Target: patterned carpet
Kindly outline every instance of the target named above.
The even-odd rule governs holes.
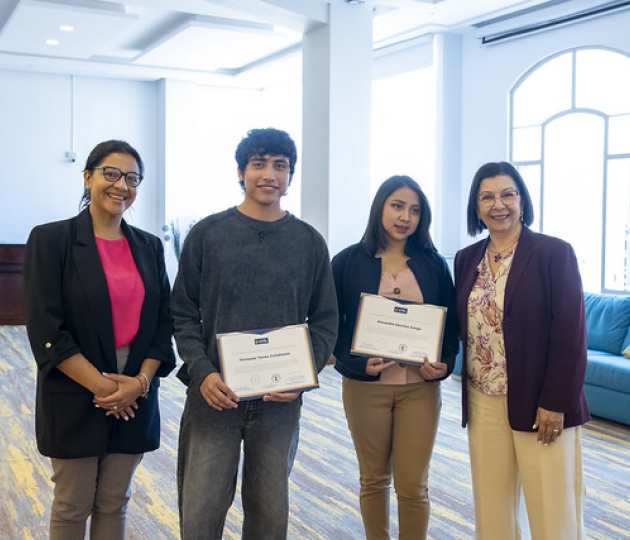
[[[340,401],[340,376],[330,366],[320,375],[321,388],[305,395],[300,446],[291,480],[291,513],[289,531],[289,539],[357,540],[363,538],[357,498],[357,468]],[[0,505],[0,540],[32,540],[46,538],[49,507],[52,493],[48,460],[38,455],[33,434],[33,413],[35,365],[26,340],[24,326],[0,326],[0,372],[3,382],[0,399],[0,495],[4,504]],[[583,431],[584,460],[587,483],[586,525],[589,539],[601,540],[630,539],[630,427],[596,419]],[[134,492],[129,511],[128,539],[133,540],[178,539],[175,477],[178,425],[184,399],[184,388],[173,376],[162,385],[163,445],[158,451],[147,454],[135,477]],[[442,384],[444,405],[431,471],[432,516],[430,526],[430,538],[441,540],[474,538],[473,509],[465,431],[459,427],[459,387],[457,381],[449,380]],[[238,539],[242,516],[239,493],[226,523],[225,539]],[[392,497],[392,537],[397,538],[395,499]]]

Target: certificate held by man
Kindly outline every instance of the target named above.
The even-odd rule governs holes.
[[[362,293],[357,321],[351,349],[352,354],[363,356],[382,358],[404,363],[423,364],[426,357],[430,363],[439,362],[447,308],[440,306],[402,302],[374,294]]]
[[[273,329],[217,334],[218,348],[223,380],[239,398],[243,399],[260,397],[271,392],[291,392],[307,390],[319,386],[307,324],[300,324]]]

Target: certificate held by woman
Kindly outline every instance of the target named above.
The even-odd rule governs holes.
[[[375,294],[362,293],[357,321],[351,349],[352,354],[370,357],[379,357],[403,363],[422,364],[426,361],[433,363],[440,360],[442,343],[447,307],[399,301]]]

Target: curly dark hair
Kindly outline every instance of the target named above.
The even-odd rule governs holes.
[[[516,168],[511,164],[507,162],[490,162],[481,166],[476,173],[473,179],[469,195],[467,210],[467,231],[470,236],[475,236],[483,231],[486,227],[484,223],[479,218],[477,209],[479,189],[481,183],[484,179],[491,178],[501,175],[508,175],[515,183],[522,202],[522,209],[523,213],[521,219],[523,224],[529,226],[534,221],[534,213],[532,201],[528,190],[522,177]]]
[[[109,140],[100,143],[92,150],[87,159],[85,164],[84,171],[91,171],[96,167],[100,166],[103,161],[110,155],[116,153],[131,155],[135,160],[138,166],[140,174],[144,176],[144,164],[138,152],[127,142],[120,140]],[[86,208],[90,203],[90,193],[86,186],[80,203],[80,209]]]
[[[429,230],[431,224],[432,216],[428,200],[418,183],[408,176],[402,175],[395,175],[384,181],[379,188],[372,203],[367,226],[361,241],[370,255],[375,256],[379,249],[385,249],[387,242],[386,234],[382,224],[383,208],[387,199],[398,189],[406,187],[415,192],[418,196],[420,207],[420,219],[416,230],[407,240],[405,251],[408,255],[423,249],[436,250],[431,238]]]
[[[272,156],[285,155],[289,160],[289,169],[291,177],[294,174],[297,157],[297,151],[295,143],[287,132],[273,128],[259,128],[248,131],[247,136],[242,139],[236,148],[235,157],[239,171],[244,172],[250,159],[255,156],[263,156],[268,154]],[[243,182],[241,181],[241,187],[243,187]]]

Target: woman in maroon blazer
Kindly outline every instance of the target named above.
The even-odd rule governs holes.
[[[143,164],[136,150],[124,141],[111,140],[98,144],[88,157],[83,175],[85,208],[77,217],[34,227],[27,242],[25,266],[25,295],[27,331],[38,369],[35,419],[38,450],[52,460],[54,495],[50,519],[50,540],[84,539],[87,518],[91,516],[90,535],[92,539],[122,540],[125,535],[125,518],[132,476],[144,453],[156,449],[160,439],[160,420],[158,404],[159,377],[166,376],[176,365],[171,343],[172,321],[169,310],[170,288],[165,268],[162,244],[157,237],[127,224],[122,215],[133,203],[142,178]]]
[[[512,165],[502,162],[483,165],[474,177],[468,201],[467,224],[469,234],[473,236],[487,229],[488,237],[458,252],[455,259],[455,277],[459,323],[463,342],[463,426],[467,425],[475,502],[477,538],[486,540],[526,538],[528,526],[535,540],[574,540],[584,538],[582,511],[584,490],[581,456],[581,426],[591,418],[582,389],[586,365],[586,335],[582,287],[575,254],[570,245],[562,240],[533,232],[527,226],[533,222],[533,206],[522,177]]]

